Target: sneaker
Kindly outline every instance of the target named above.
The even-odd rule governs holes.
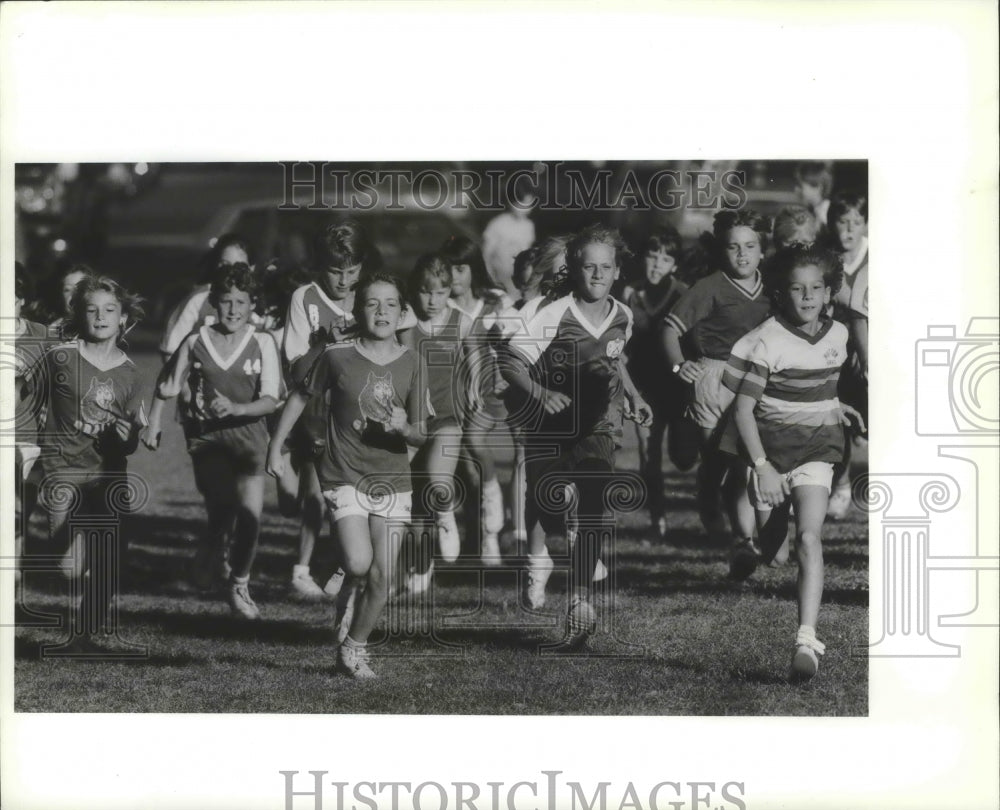
[[[668,521],[666,515],[660,515],[656,521],[656,530],[660,540],[665,540],[667,536],[669,526],[668,525]]]
[[[420,573],[412,570],[407,576],[405,590],[412,595],[420,595],[426,593],[430,588],[433,576],[434,568],[434,564],[432,560],[426,572]]]
[[[502,564],[502,558],[497,533],[483,531],[481,561],[483,565],[494,567]]]
[[[525,600],[530,608],[534,610],[539,610],[544,607],[546,599],[545,588],[554,566],[552,559],[547,553],[543,555],[528,555],[528,578],[524,596]]]
[[[834,520],[841,520],[847,517],[851,506],[851,490],[849,486],[847,487],[837,487],[831,495],[828,504],[827,515]]]
[[[259,609],[250,596],[248,583],[231,582],[229,589],[228,600],[230,607],[234,613],[248,620],[256,620],[260,618],[260,613]]]
[[[800,631],[796,638],[796,650],[793,656],[791,671],[791,679],[801,681],[811,679],[818,672],[818,656],[824,654],[826,646],[812,635],[805,634]]]
[[[504,519],[503,497],[498,481],[494,480],[484,484],[482,495],[482,520],[484,534],[490,534],[497,535],[502,530]]]
[[[565,632],[562,639],[553,649],[558,652],[574,652],[581,649],[596,629],[597,623],[597,616],[593,607],[587,599],[581,597],[577,597],[571,600],[567,616]]]
[[[344,643],[338,648],[337,659],[337,669],[343,673],[354,679],[362,680],[376,678],[375,674],[368,665],[368,652],[365,646],[355,646]]]
[[[600,582],[606,579],[609,574],[608,570],[602,561],[603,560],[598,559],[596,565],[594,573],[592,578],[592,582]]]
[[[456,561],[460,552],[460,538],[454,512],[450,510],[438,513],[436,521],[436,526],[439,549],[443,560],[450,563]]]
[[[730,552],[729,567],[729,577],[734,580],[741,581],[748,579],[754,572],[758,566],[760,555],[752,540],[744,539],[735,542]]]
[[[304,565],[294,565],[293,574],[290,584],[290,589],[292,597],[300,601],[314,602],[323,600],[326,595],[323,590],[309,574],[309,567]]]
[[[329,579],[323,588],[324,594],[330,598],[336,598],[341,590],[346,575],[343,569],[338,569]]]

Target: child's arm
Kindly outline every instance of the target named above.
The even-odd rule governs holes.
[[[780,474],[766,458],[766,454],[761,441],[754,413],[758,401],[747,394],[739,393],[736,397],[734,408],[734,420],[742,443],[754,465],[758,480],[758,490],[763,502],[774,507],[781,504],[790,493],[790,487],[785,477]],[[763,462],[757,463],[762,458]]]
[[[508,348],[504,352],[503,362],[500,363],[501,374],[509,384],[515,386],[540,403],[548,414],[556,414],[562,411],[571,404],[571,399],[563,393],[550,391],[531,379],[527,362],[516,353]]]
[[[149,450],[157,450],[161,437],[162,414],[166,401],[177,396],[181,390],[189,371],[191,339],[186,339],[180,345],[161,370],[156,383],[147,424],[141,435],[142,442]]]
[[[865,380],[867,381],[868,377],[868,317],[858,316],[852,319],[850,323],[850,330],[852,341],[857,352]]]
[[[692,383],[701,377],[704,372],[703,365],[697,361],[685,360],[680,343],[680,335],[675,326],[668,322],[663,328],[662,333],[663,347],[671,369],[677,368],[677,376],[685,382]]]
[[[267,453],[266,472],[275,478],[279,478],[284,474],[285,460],[281,451],[288,436],[301,415],[308,401],[308,395],[301,391],[297,390],[292,392],[284,404],[278,423],[270,440]]]
[[[267,333],[256,333],[255,337],[261,350],[260,392],[258,398],[249,403],[235,403],[219,393],[212,403],[212,410],[214,415],[221,418],[226,416],[247,417],[259,417],[269,415],[277,410],[279,401],[280,373],[280,364],[273,339]]]
[[[625,416],[643,427],[651,426],[653,419],[652,410],[639,393],[628,372],[623,354],[619,359],[619,367],[624,387],[625,397]]]

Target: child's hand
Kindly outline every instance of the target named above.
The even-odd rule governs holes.
[[[405,435],[408,427],[407,414],[405,409],[397,406],[393,406],[390,412],[389,418],[384,423],[387,432],[396,434]]]
[[[142,432],[140,436],[142,442],[148,449],[153,451],[157,450],[160,444],[162,433],[159,423],[150,423]]]
[[[850,426],[852,418],[857,424],[859,432],[864,433],[866,428],[862,415],[853,407],[844,403],[840,403],[840,423],[846,426]]]
[[[699,379],[705,372],[705,366],[700,360],[696,361],[689,360],[682,363],[676,375],[683,381],[689,383],[693,383]]]
[[[653,416],[651,407],[637,394],[630,398],[627,394],[624,402],[625,406],[624,410],[624,414],[626,418],[636,422],[640,427],[648,427],[652,424]]]
[[[222,394],[217,394],[211,405],[211,409],[214,416],[218,418],[223,418],[229,416],[242,416],[243,406],[237,403],[234,403]]]
[[[276,479],[280,479],[284,473],[286,463],[284,454],[282,454],[280,446],[270,444],[268,448],[266,463],[265,468],[266,473]]]
[[[546,413],[552,415],[559,413],[567,408],[571,403],[570,398],[565,394],[558,392],[554,392],[547,389],[543,389],[540,401]]]
[[[781,504],[790,493],[790,486],[786,478],[777,471],[768,461],[757,472],[758,492],[764,504],[775,507]]]

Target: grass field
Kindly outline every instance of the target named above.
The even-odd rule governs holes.
[[[789,686],[787,676],[796,626],[795,565],[760,569],[746,585],[727,582],[726,548],[706,540],[694,509],[694,475],[668,470],[668,496],[673,518],[668,538],[661,542],[649,528],[645,510],[620,515],[609,583],[599,595],[602,623],[586,654],[554,657],[543,648],[560,638],[567,578],[558,571],[551,578],[549,604],[540,612],[519,608],[517,562],[481,574],[472,558],[452,566],[438,562],[433,595],[419,604],[391,605],[382,633],[387,642],[374,648],[372,665],[380,678],[361,684],[334,673],[333,606],[296,604],[288,595],[287,582],[294,562],[296,522],[278,516],[271,482],[251,588],[264,620],[252,625],[234,619],[222,598],[200,598],[185,584],[186,565],[205,520],[178,425],[169,424],[157,454],[139,448],[130,468],[150,482],[151,500],[130,522],[131,554],[119,611],[123,639],[148,648],[148,656],[132,661],[82,661],[42,657],[42,648],[67,638],[61,627],[19,626],[15,634],[15,710],[29,712],[230,712],[458,714],[760,715],[852,716],[868,714],[868,549],[866,516],[855,510],[846,521],[827,524],[825,535],[826,586],[818,634],[828,648],[817,677],[807,685]],[[26,603],[32,610],[62,614],[64,600],[46,574],[26,574]],[[159,361],[152,352],[132,354],[151,384]],[[636,469],[635,441],[630,432],[618,466]]]

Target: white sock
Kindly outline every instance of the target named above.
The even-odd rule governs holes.
[[[310,572],[310,566],[308,565],[297,564],[293,566],[293,578],[304,577],[308,577]]]

